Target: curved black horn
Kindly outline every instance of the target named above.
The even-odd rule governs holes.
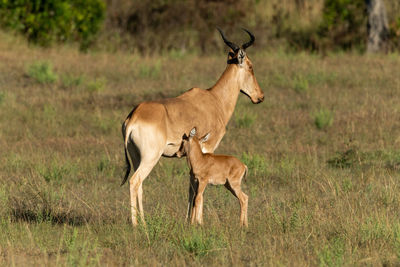
[[[229,41],[225,38],[224,34],[221,29],[217,27],[217,28],[220,33],[222,38],[226,45],[228,45],[235,53],[240,49],[239,46]]]
[[[253,34],[251,32],[244,28],[241,28],[249,34],[250,38],[251,38],[249,42],[245,43],[242,45],[242,49],[244,49],[244,50],[253,44],[255,40],[255,38]]]

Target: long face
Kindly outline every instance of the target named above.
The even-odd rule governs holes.
[[[240,90],[249,97],[254,104],[262,103],[264,99],[264,94],[258,83],[254,74],[252,63],[244,51],[240,48],[238,55],[239,79]]]
[[[245,50],[249,47],[254,43],[255,39],[254,35],[249,31],[243,28],[244,31],[250,36],[250,40],[240,46],[228,40],[227,39],[221,29],[218,28],[222,38],[226,45],[231,48],[228,57],[228,64],[237,64],[239,68],[239,75],[238,79],[241,92],[245,94],[250,98],[253,103],[257,104],[263,102],[264,98],[264,94],[259,85],[255,77],[253,69],[252,63],[246,54]]]

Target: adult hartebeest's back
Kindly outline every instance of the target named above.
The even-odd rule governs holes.
[[[202,147],[203,152],[212,152],[216,149],[225,133],[226,126],[234,110],[240,90],[248,95],[253,103],[261,103],[264,99],[264,95],[255,78],[250,59],[246,55],[245,49],[254,43],[255,38],[249,31],[245,30],[249,35],[251,39],[240,47],[226,39],[223,33],[219,30],[224,41],[231,49],[228,55],[228,65],[218,81],[213,87],[206,89],[193,88],[178,97],[141,103],[134,108],[128,116],[122,126],[127,166],[127,171],[122,184],[126,182],[130,173],[132,163],[135,171],[130,180],[130,189],[132,220],[133,226],[137,225],[137,202],[141,218],[144,224],[142,200],[142,183],[158,161],[161,156],[175,157],[181,144],[183,134],[188,134],[195,125],[200,136],[207,133],[211,133],[211,137]],[[189,208],[192,200],[192,189],[189,190]]]

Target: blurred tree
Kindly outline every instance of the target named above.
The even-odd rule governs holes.
[[[178,50],[195,49],[203,52],[206,50],[210,51],[214,47],[220,43],[223,46],[216,31],[216,26],[223,27],[226,31],[233,27],[246,26],[246,11],[251,11],[251,1],[247,0],[142,0],[107,0],[108,7],[106,24],[109,32],[116,32],[119,34],[129,34],[133,42],[129,45],[134,45],[136,49],[153,53],[162,50]],[[218,43],[215,42],[214,36],[218,36]]]
[[[321,45],[325,48],[331,48],[349,49],[358,48],[362,49],[365,45],[366,35],[366,26],[367,18],[366,13],[365,0],[325,0],[324,5],[322,22],[318,30],[318,34],[320,38]]]
[[[389,36],[389,30],[387,16],[385,6],[383,0],[366,0],[367,7],[368,13],[368,35],[367,52],[372,53],[387,50],[387,43]]]

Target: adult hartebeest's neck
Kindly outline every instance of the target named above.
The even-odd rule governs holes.
[[[225,125],[227,124],[232,115],[234,111],[237,100],[240,90],[238,72],[238,66],[234,64],[229,64],[219,79],[213,87],[208,90],[212,93],[218,98],[222,105],[224,121]]]

